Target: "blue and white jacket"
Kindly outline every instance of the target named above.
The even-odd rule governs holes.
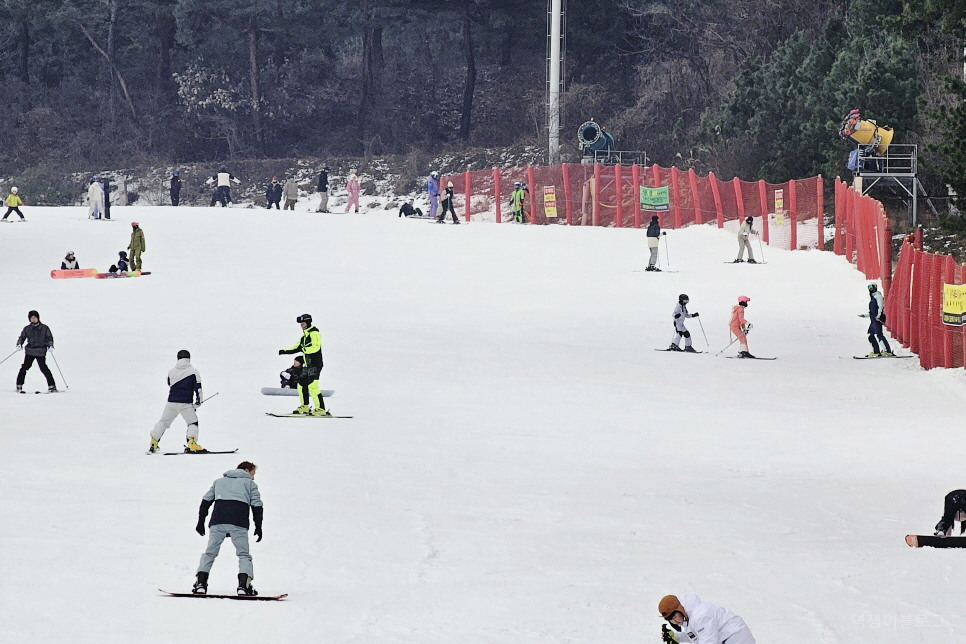
[[[182,358],[177,360],[176,366],[169,372],[167,381],[170,388],[168,399],[168,403],[199,403],[202,399],[202,388],[199,371],[192,367],[188,358]]]
[[[209,526],[228,524],[244,528],[249,528],[249,508],[251,508],[256,528],[261,526],[263,509],[259,491],[257,486],[248,472],[241,469],[234,469],[225,472],[222,478],[216,480],[203,498],[200,509],[201,518],[207,515],[208,508],[213,502],[214,506]]]

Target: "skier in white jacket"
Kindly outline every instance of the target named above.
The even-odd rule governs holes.
[[[748,627],[742,619],[725,608],[702,600],[694,594],[684,594],[679,598],[673,594],[663,597],[659,603],[659,610],[663,618],[667,620],[675,631],[673,635],[674,639],[682,644],[755,644],[755,640]]]
[[[686,319],[698,317],[699,313],[689,313],[687,309],[689,299],[686,294],[680,294],[678,302],[673,312],[673,321],[675,332],[674,338],[668,349],[670,351],[681,351],[680,344],[682,337],[685,341],[685,347],[682,351],[689,352],[696,353],[692,345],[691,335],[684,324]]]
[[[104,213],[104,192],[103,187],[99,180],[99,177],[94,176],[91,181],[88,188],[89,214],[89,219],[100,219]]]

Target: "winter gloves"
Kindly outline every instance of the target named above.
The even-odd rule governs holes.
[[[205,536],[205,529],[204,522],[207,517],[209,508],[212,505],[213,501],[202,500],[199,509],[199,515],[198,522],[195,529],[201,536]]]
[[[252,506],[252,513],[255,525],[254,535],[256,536],[256,542],[260,542],[262,538],[262,523],[264,507],[262,506]]]

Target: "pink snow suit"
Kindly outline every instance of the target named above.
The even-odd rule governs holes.
[[[732,314],[729,326],[731,333],[735,335],[739,342],[741,351],[748,351],[747,340],[745,330],[747,324],[744,315],[744,311],[745,307],[739,305],[735,305],[732,310]]]
[[[355,206],[355,212],[358,213],[360,206],[359,202],[360,186],[355,174],[352,173],[346,187],[348,194],[348,200],[345,212],[348,213],[353,205]]]

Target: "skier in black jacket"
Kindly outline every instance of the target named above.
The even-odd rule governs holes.
[[[270,209],[274,205],[278,211],[281,209],[280,204],[283,192],[282,186],[279,182],[277,176],[273,176],[272,182],[268,186],[266,190],[267,209]]]
[[[178,170],[174,170],[170,182],[170,195],[172,206],[178,206],[180,202],[180,193],[182,185]]]
[[[648,246],[650,251],[650,255],[646,271],[653,271],[660,272],[660,269],[656,266],[658,259],[661,230],[658,215],[653,215],[646,232]]]
[[[414,216],[423,217],[423,211],[418,208],[414,208],[412,199],[408,199],[408,200],[404,202],[400,208],[398,217],[406,216],[407,217]]]
[[[39,314],[35,309],[28,312],[29,324],[22,331],[16,345],[20,349],[26,341],[25,354],[25,359],[17,376],[16,385],[17,392],[22,393],[26,373],[36,361],[48,384],[48,391],[52,393],[57,391],[55,381],[46,363],[46,351],[53,348],[54,341],[50,328],[40,322]]]
[[[328,175],[330,168],[326,164],[320,172],[317,189],[320,196],[320,203],[317,212],[328,213],[328,192],[329,186],[328,179]]]
[[[935,528],[935,535],[943,537],[948,536],[952,533],[954,525],[954,521],[960,521],[960,534],[966,533],[966,499],[966,490],[959,489],[951,492],[946,495],[944,501],[944,510],[942,518]]]

